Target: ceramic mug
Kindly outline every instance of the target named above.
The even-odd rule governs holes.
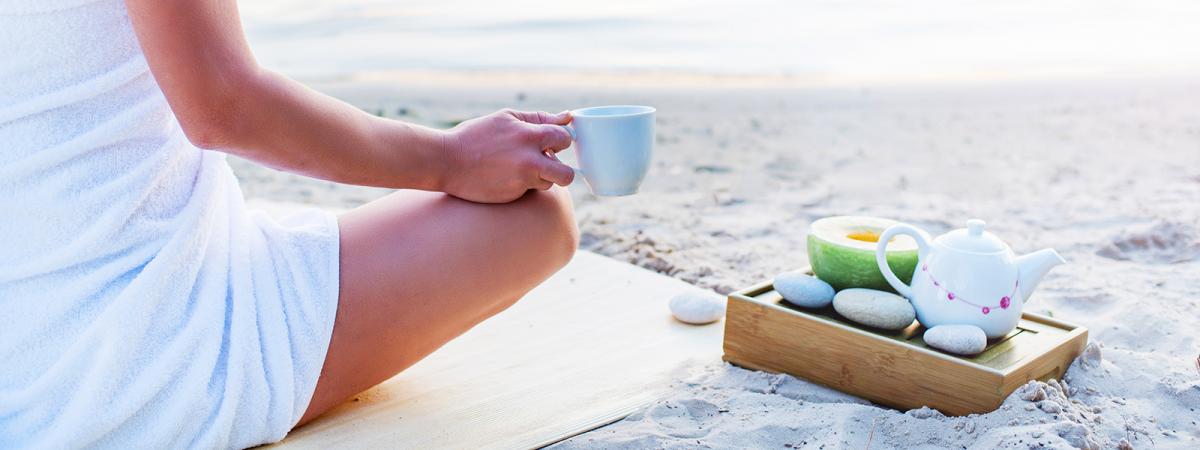
[[[598,196],[622,196],[636,193],[648,170],[654,143],[655,108],[647,106],[617,105],[583,108],[572,111],[573,122],[565,127],[572,135],[579,165],[575,172],[584,178],[591,192]]]

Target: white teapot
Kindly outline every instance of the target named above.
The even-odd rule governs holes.
[[[1024,304],[1045,273],[1051,268],[1066,262],[1054,249],[1045,249],[1017,257],[1008,245],[989,232],[984,231],[985,221],[974,219],[967,221],[967,228],[954,230],[933,239],[924,231],[907,224],[900,224],[889,227],[879,237],[876,255],[878,265],[887,282],[903,296],[911,301],[921,324],[928,328],[940,325],[973,325],[981,328],[989,339],[1002,337],[1015,328],[1019,321]],[[918,244],[918,262],[910,286],[901,282],[886,263],[885,250],[889,240],[897,234],[911,235]]]

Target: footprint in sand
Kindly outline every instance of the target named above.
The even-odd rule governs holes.
[[[1109,259],[1154,264],[1169,264],[1187,262],[1200,258],[1200,233],[1195,226],[1177,222],[1158,221],[1150,225],[1123,231],[1097,251],[1098,255]]]
[[[707,435],[721,419],[721,413],[715,404],[699,399],[686,399],[682,400],[669,400],[659,403],[648,410],[645,416],[661,428],[670,436],[682,438],[699,438]]]

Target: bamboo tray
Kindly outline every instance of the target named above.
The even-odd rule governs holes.
[[[980,355],[966,357],[945,353],[927,346],[922,339],[924,328],[916,323],[901,331],[880,330],[848,321],[829,307],[817,311],[787,304],[769,281],[729,294],[724,337],[724,360],[751,369],[786,373],[876,402],[903,410],[929,406],[951,416],[994,411],[1012,391],[1029,381],[1060,378],[1087,343],[1087,328],[1026,312],[1017,328],[1002,338],[991,341]]]

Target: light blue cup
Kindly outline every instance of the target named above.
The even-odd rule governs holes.
[[[591,107],[572,111],[573,122],[566,128],[572,133],[579,166],[575,171],[583,176],[591,192],[598,196],[621,196],[635,194],[648,171],[654,142],[655,107],[619,105]]]

